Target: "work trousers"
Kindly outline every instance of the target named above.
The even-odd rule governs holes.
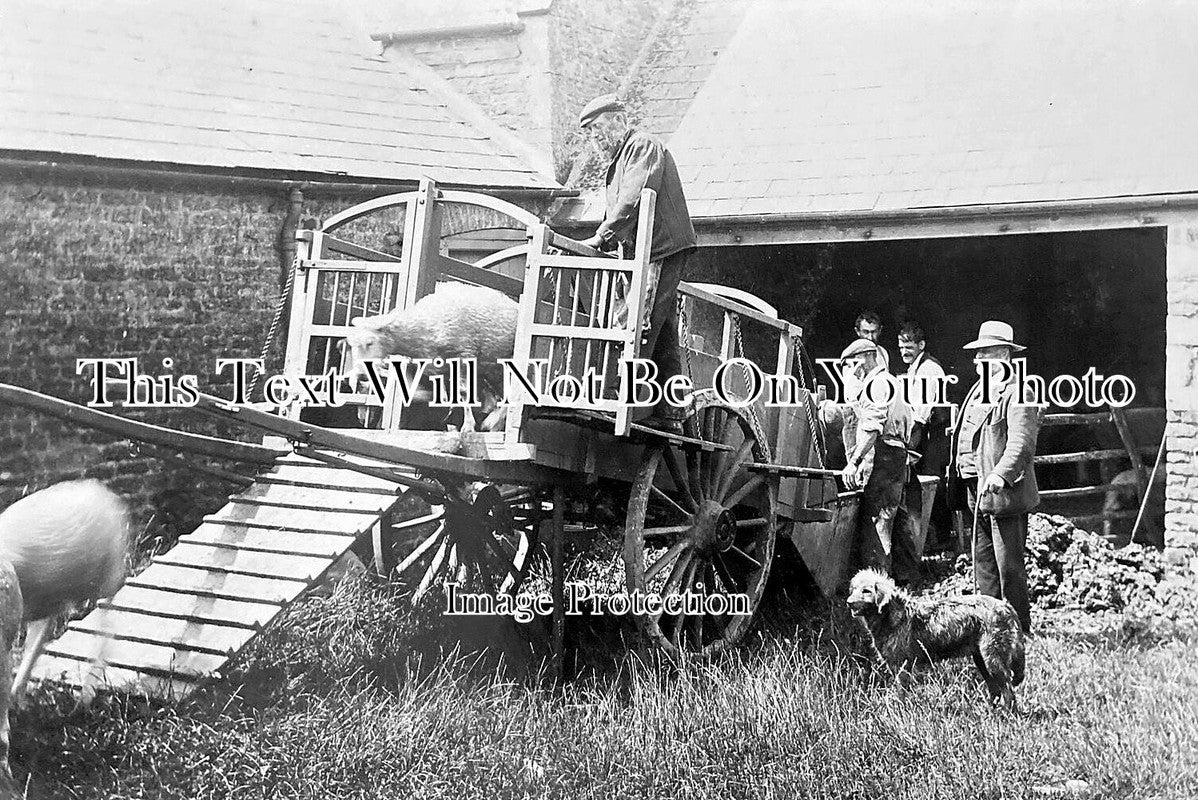
[[[642,334],[640,356],[652,359],[658,370],[656,381],[663,388],[668,379],[683,372],[678,331],[677,290],[691,251],[686,250],[650,263],[646,275],[646,314],[641,321]],[[680,418],[684,412],[667,404],[664,400],[652,409],[634,409],[634,418],[641,418],[651,413],[665,417]],[[617,326],[623,322],[617,311]]]
[[[1030,629],[1030,605],[1025,560],[1025,546],[1028,529],[1028,513],[1000,516],[982,514],[977,518],[976,533],[973,543],[974,574],[978,593],[1007,600],[1015,610],[1022,628],[1027,633]],[[972,515],[977,513],[976,477],[962,478],[971,482],[969,490],[969,505]]]
[[[937,537],[933,542],[931,530],[925,547],[929,549],[933,546],[942,547],[951,546],[953,540],[952,527],[952,516],[949,506],[944,476],[949,459],[949,441],[942,427],[938,424],[925,431],[924,438],[918,449],[921,456],[915,467],[915,472],[921,475],[932,476],[938,479],[937,488],[932,505],[930,522]]]
[[[919,569],[911,525],[918,524],[918,516],[914,517],[903,507],[904,489],[908,474],[906,449],[885,443],[879,439],[874,446],[873,467],[862,493],[860,512],[860,557],[863,565],[893,575],[897,581],[905,583],[917,580]]]

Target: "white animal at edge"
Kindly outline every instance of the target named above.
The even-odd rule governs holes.
[[[127,573],[129,542],[129,517],[125,502],[97,480],[62,482],[19,499],[0,514],[0,652],[0,771],[8,777],[9,703],[20,699],[55,618],[81,604],[112,596],[123,583]],[[22,662],[14,679],[9,654],[24,622],[28,627]],[[101,638],[88,680],[103,669],[106,638]],[[84,698],[88,700],[95,689],[85,684]],[[107,627],[101,618],[101,630]]]

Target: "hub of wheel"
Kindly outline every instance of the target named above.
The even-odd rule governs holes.
[[[732,512],[715,501],[707,500],[702,502],[698,511],[693,515],[694,527],[690,534],[692,544],[696,552],[710,557],[729,549],[734,542],[736,533],[736,522]]]

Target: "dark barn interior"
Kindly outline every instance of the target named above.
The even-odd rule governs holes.
[[[1103,375],[1121,373],[1132,379],[1137,389],[1134,406],[1163,406],[1166,296],[1164,228],[1065,233],[841,243],[837,244],[703,248],[687,267],[689,280],[723,282],[751,291],[777,307],[781,315],[803,326],[805,342],[814,357],[834,357],[853,337],[853,323],[860,310],[874,309],[883,322],[883,343],[892,357],[892,371],[901,370],[896,336],[902,321],[918,321],[928,335],[928,351],[960,379],[953,401],[961,400],[973,376],[969,356],[960,346],[973,339],[981,321],[999,318],[1012,324],[1021,343],[1026,344],[1029,369],[1047,379],[1063,373],[1081,376],[1090,365]]]
[[[1132,380],[1137,391],[1131,408],[1161,408],[1164,404],[1166,281],[1164,228],[1144,228],[1044,234],[942,238],[801,245],[718,247],[701,249],[688,266],[688,280],[724,283],[751,291],[778,308],[780,315],[803,326],[806,345],[813,358],[835,357],[853,337],[853,324],[860,311],[872,308],[883,321],[882,343],[890,353],[892,373],[904,371],[897,346],[897,332],[903,320],[915,320],[927,333],[928,349],[959,382],[950,392],[950,401],[960,403],[974,378],[970,355],[960,347],[975,337],[981,321],[998,318],[1013,324],[1017,341],[1027,346],[1028,370],[1049,380],[1062,373],[1082,377],[1091,365],[1101,375],[1123,374]],[[1121,446],[1113,425],[1084,428],[1073,426],[1044,427],[1039,444],[1039,453],[1064,453]],[[1048,488],[1106,484],[1129,464],[1119,460],[1041,465],[1037,473]],[[1163,411],[1135,416],[1136,443],[1155,449],[1163,430]],[[1053,511],[1085,515],[1101,511],[1103,496],[1092,496]],[[1078,406],[1068,409],[1050,407],[1048,411],[1082,413],[1103,410]],[[1143,456],[1150,469],[1154,453]]]

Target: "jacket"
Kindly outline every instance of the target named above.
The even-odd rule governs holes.
[[[695,247],[697,242],[678,172],[672,156],[655,136],[631,129],[609,165],[606,177],[606,209],[604,219],[596,233],[606,244],[622,243],[627,250],[635,248],[640,195],[645,187],[657,192],[654,218],[653,237],[650,250],[650,261],[656,261]]]
[[[977,512],[1000,516],[1023,514],[1033,510],[1039,505],[1039,493],[1033,464],[1039,430],[1045,410],[1035,405],[1017,402],[1017,386],[1013,381],[1003,391],[1002,396],[972,433],[971,446],[976,462],[979,488]],[[953,432],[952,462],[949,468],[950,477],[956,475],[957,446],[965,413],[963,408],[957,418]],[[1003,479],[1004,487],[997,492],[985,495],[980,494],[981,483],[993,472]],[[970,399],[976,401],[976,393],[971,389]]]

